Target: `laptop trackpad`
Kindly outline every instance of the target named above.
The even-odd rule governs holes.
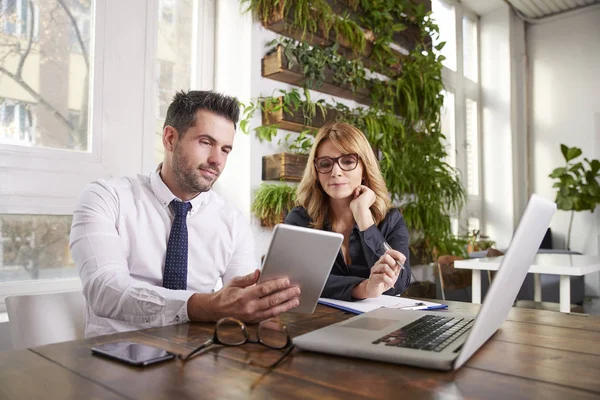
[[[398,322],[397,320],[392,320],[380,318],[374,318],[364,317],[366,318],[361,318],[343,325],[341,326],[343,327],[360,329],[373,330],[380,330],[385,328]]]

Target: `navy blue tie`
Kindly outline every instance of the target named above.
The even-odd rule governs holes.
[[[174,199],[170,204],[175,214],[168,242],[165,262],[165,266],[163,278],[163,287],[176,290],[187,290],[187,272],[188,250],[188,236],[186,218],[191,206],[189,202],[182,202]]]

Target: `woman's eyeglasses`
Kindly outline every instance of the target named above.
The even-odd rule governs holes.
[[[234,318],[229,317],[218,320],[215,326],[213,337],[202,344],[184,356],[178,355],[182,361],[186,361],[204,349],[214,344],[230,346],[240,346],[246,343],[253,343],[262,345],[272,349],[287,349],[280,358],[273,363],[265,367],[270,369],[275,367],[279,364],[290,354],[294,347],[285,325],[276,320],[267,320],[262,322],[258,325],[257,336],[256,340],[251,337],[245,324]]]
[[[327,157],[320,157],[315,159],[314,162],[315,167],[318,173],[325,174],[331,172],[336,162],[343,171],[352,171],[357,167],[359,158],[358,154],[345,154],[337,158]]]

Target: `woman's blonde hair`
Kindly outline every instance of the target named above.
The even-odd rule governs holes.
[[[375,192],[376,200],[370,208],[376,226],[382,221],[391,207],[391,203],[386,185],[381,173],[378,162],[371,146],[364,134],[357,128],[347,123],[341,122],[325,124],[317,133],[308,158],[308,162],[297,190],[297,203],[306,209],[312,221],[312,227],[323,230],[326,219],[330,217],[331,210],[328,196],[320,185],[314,163],[317,151],[323,142],[330,140],[337,149],[344,154],[356,153],[363,165],[363,184]]]

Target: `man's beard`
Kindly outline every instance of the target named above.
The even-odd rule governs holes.
[[[186,159],[176,147],[174,154],[173,161],[173,173],[177,184],[181,190],[187,193],[199,193],[209,191],[218,177],[220,172],[217,166],[209,164],[202,164],[196,167],[190,167]],[[206,178],[204,178],[198,170],[200,168],[214,171],[218,173],[212,181]]]

